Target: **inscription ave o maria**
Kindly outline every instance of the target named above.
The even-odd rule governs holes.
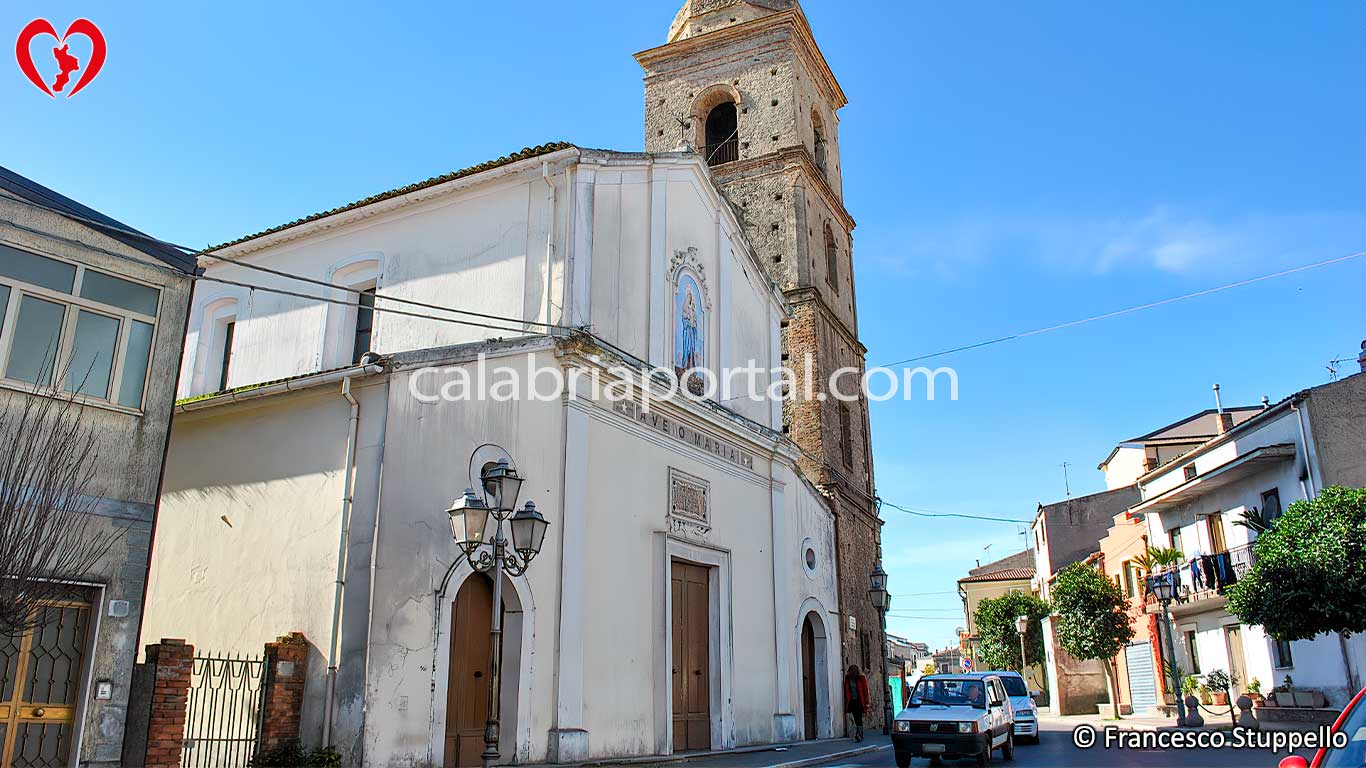
[[[643,425],[712,454],[747,470],[754,471],[754,456],[737,446],[678,422],[658,412],[645,410],[635,401],[619,401],[612,404],[612,410]]]

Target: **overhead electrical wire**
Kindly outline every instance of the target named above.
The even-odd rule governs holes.
[[[879,366],[886,368],[924,360],[1056,331],[1097,321],[1125,315],[1219,292],[1351,260],[1366,255],[1366,251],[1359,251],[1354,253],[1299,266],[1264,275],[1237,281],[1212,288],[1130,307],[1085,318],[978,342],[909,358]]]
[[[889,507],[910,515],[932,518],[955,518],[1007,523],[1019,525],[1030,525],[1033,521],[1009,518],[959,513],[938,512],[927,510],[919,510],[898,505],[883,499],[880,505]]]

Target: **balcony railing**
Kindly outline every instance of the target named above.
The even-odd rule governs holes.
[[[733,136],[728,139],[720,142],[706,145],[704,156],[708,165],[713,166],[736,161],[738,158],[739,140]]]
[[[1252,545],[1248,544],[1212,554],[1189,558],[1178,566],[1155,572],[1144,579],[1149,592],[1153,592],[1153,585],[1161,580],[1170,580],[1175,588],[1174,593],[1178,603],[1206,598],[1216,594],[1221,594],[1229,587],[1246,576],[1253,563]]]

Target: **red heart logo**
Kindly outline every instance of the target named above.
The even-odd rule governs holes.
[[[93,22],[83,18],[75,21],[69,26],[64,36],[59,38],[50,22],[44,19],[34,19],[22,30],[16,44],[16,56],[20,69],[33,84],[48,95],[55,98],[55,92],[61,92],[67,84],[72,73],[81,70],[81,77],[66,95],[69,99],[91,82],[103,66],[106,54],[106,44],[103,35]],[[44,82],[31,56],[30,43],[38,35],[48,35],[59,43],[52,50],[60,71],[51,86]],[[92,42],[92,49],[89,59],[83,69],[76,57],[68,52],[67,39],[74,35],[84,35]]]

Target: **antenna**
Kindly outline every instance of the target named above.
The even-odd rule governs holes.
[[[1337,381],[1339,370],[1337,366],[1341,363],[1359,359],[1353,356],[1343,356],[1328,361],[1327,369],[1330,381]]]
[[[1064,461],[1061,465],[1064,472],[1064,477],[1066,497],[1070,500],[1070,480],[1068,472],[1069,462]]]

